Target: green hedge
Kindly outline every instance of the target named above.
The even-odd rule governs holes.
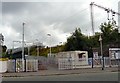
[[[8,61],[8,58],[0,58],[0,61]]]

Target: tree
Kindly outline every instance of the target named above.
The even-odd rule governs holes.
[[[71,36],[67,39],[67,43],[65,45],[65,50],[68,51],[81,50],[87,50],[87,47],[86,36],[84,36],[81,32],[80,28],[76,28],[75,32],[71,35],[73,36]]]
[[[110,21],[107,23],[103,23],[100,25],[100,29],[102,33],[103,43],[105,45],[110,45],[115,44],[113,45],[120,43],[120,33],[118,33],[118,28],[115,26],[117,25],[115,25]]]
[[[4,46],[2,46],[2,57],[6,57],[6,52],[7,48],[4,44]]]

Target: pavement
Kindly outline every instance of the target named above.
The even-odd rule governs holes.
[[[97,73],[112,72],[119,72],[118,69],[118,67],[107,67],[109,68],[104,68],[104,70],[103,70],[100,68],[83,68],[71,70],[40,70],[36,72],[20,72],[8,73],[4,73],[3,72],[2,77],[20,77],[35,76],[43,76],[58,75],[63,75],[74,74],[89,73]]]

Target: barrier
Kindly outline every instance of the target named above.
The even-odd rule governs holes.
[[[60,70],[67,69],[71,69],[84,68],[89,68],[91,66],[88,65],[88,61],[87,61],[84,59],[71,59],[63,58],[65,59],[61,58],[63,59],[58,59],[58,69]]]
[[[0,61],[0,73],[3,73],[7,71],[7,61]]]
[[[71,69],[84,68],[92,68],[92,58],[90,58],[88,59],[88,63],[85,63],[87,62],[83,59],[73,59],[62,58],[58,59],[58,69],[60,70],[67,69]],[[113,59],[115,60],[108,58],[110,57],[104,57],[104,65],[106,67],[118,67],[120,63],[120,59]],[[103,63],[102,61],[103,61],[100,57],[100,59],[95,59],[94,57],[93,62],[93,67],[102,67]]]
[[[23,66],[22,59],[16,59],[16,67],[15,65],[16,69],[15,67],[16,71],[17,72],[23,72]]]
[[[30,60],[26,60],[26,71],[38,71],[38,60],[32,59],[28,59]]]
[[[111,59],[108,57],[104,57],[104,66],[107,67],[111,67],[118,66],[120,63],[120,58],[119,60],[117,59]],[[101,67],[103,65],[103,61],[102,58],[93,58],[93,66],[96,67]],[[90,58],[88,59],[89,65],[92,65],[92,58]]]
[[[10,72],[15,72],[15,67],[16,69],[15,65],[15,63],[16,65],[15,60],[8,60],[7,65],[8,63],[7,67],[7,71]]]
[[[23,66],[22,59],[17,59],[15,60],[9,60],[7,64],[8,64],[7,69],[8,72],[23,72]],[[26,72],[33,71],[38,71],[38,60],[36,59],[26,59],[25,62],[25,66]]]

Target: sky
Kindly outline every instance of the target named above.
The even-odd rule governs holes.
[[[76,28],[80,28],[82,33],[86,35],[91,35],[92,33],[91,23],[90,14],[90,5],[88,5],[92,2],[94,2],[97,4],[105,7],[110,8],[118,12],[118,4],[119,0],[2,0],[0,4],[0,34],[1,32],[4,36],[4,40],[5,39],[4,43],[8,48],[12,48],[13,45],[13,41],[22,41],[22,35],[23,27],[22,23],[24,22],[25,24],[24,29],[24,33],[25,41],[33,43],[34,42],[40,42],[44,44],[46,46],[53,46],[65,43],[67,41],[67,37],[68,37],[73,33]],[[99,28],[101,23],[107,21],[107,13],[103,10],[97,7],[94,7],[94,14],[95,32],[100,31]],[[15,42],[14,45],[17,47],[21,46],[23,44]],[[117,14],[115,17],[115,20],[117,20]],[[51,36],[46,35],[48,34],[51,34]]]

